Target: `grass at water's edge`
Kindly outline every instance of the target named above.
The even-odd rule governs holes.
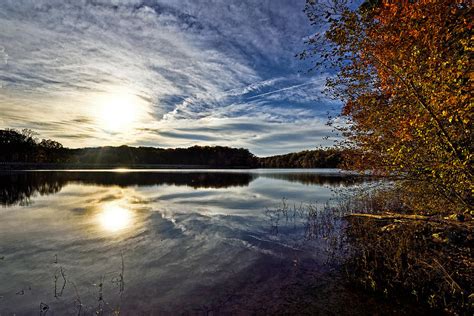
[[[474,315],[474,263],[472,250],[474,249],[473,223],[472,219],[463,217],[462,221],[448,220],[440,215],[422,220],[413,219],[376,218],[350,216],[351,213],[383,214],[382,210],[391,210],[403,214],[410,214],[405,205],[391,194],[387,188],[350,198],[341,204],[346,223],[344,231],[345,251],[344,255],[339,257],[340,263],[352,282],[389,300],[407,300],[426,306],[435,312],[456,315]]]
[[[327,256],[330,264],[342,271],[352,285],[371,293],[374,297],[392,301],[394,306],[409,305],[433,312],[454,315],[474,315],[474,263],[472,250],[474,249],[474,222],[469,214],[461,217],[437,215],[432,216],[414,215],[399,198],[399,192],[394,192],[390,186],[377,187],[340,194],[341,199],[335,204],[320,208],[313,205],[289,206],[283,201],[281,207],[273,212],[280,214],[280,218],[287,218],[296,213],[306,217],[305,239],[319,238],[327,241]],[[391,211],[392,216],[386,216],[386,211]]]

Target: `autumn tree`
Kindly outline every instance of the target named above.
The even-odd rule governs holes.
[[[438,0],[427,1],[367,1],[359,5],[345,1],[327,1],[323,3],[307,0],[306,12],[312,23],[324,28],[324,32],[318,32],[307,41],[311,48],[301,54],[301,58],[313,58],[316,69],[325,64],[337,71],[337,75],[328,81],[328,86],[333,94],[344,101],[342,113],[351,123],[343,129],[352,150],[351,167],[360,170],[370,169],[377,173],[396,177],[401,180],[399,184],[409,192],[407,202],[414,210],[428,210],[442,212],[466,212],[472,210],[472,192],[474,188],[472,178],[472,82],[473,24],[472,3],[468,1]]]

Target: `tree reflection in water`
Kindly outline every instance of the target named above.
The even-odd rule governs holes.
[[[258,177],[264,177],[311,185],[321,185],[338,186],[359,183],[367,180],[365,178],[340,174],[298,173],[290,172],[286,173],[276,172],[257,173],[249,172],[228,172],[184,171],[174,172],[164,171],[138,172],[121,170],[116,172],[104,171],[49,171],[15,172],[0,172],[0,204],[6,206],[18,204],[27,205],[31,202],[31,198],[37,195],[46,195],[58,193],[63,187],[70,183],[90,184],[107,186],[114,185],[122,187],[135,186],[168,185],[186,186],[194,188],[225,188],[237,186],[247,186]]]

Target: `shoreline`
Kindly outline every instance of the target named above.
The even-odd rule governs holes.
[[[234,170],[243,169],[247,170],[264,169],[269,170],[276,169],[312,170],[316,169],[335,170],[342,171],[338,168],[300,168],[294,167],[280,168],[276,168],[257,166],[253,167],[249,166],[227,166],[205,165],[194,165],[172,164],[75,164],[53,163],[4,163],[0,162],[0,171],[51,171],[74,170],[109,170],[113,171],[128,170],[164,170],[168,169],[191,170],[199,169],[206,170],[212,169],[217,170]]]

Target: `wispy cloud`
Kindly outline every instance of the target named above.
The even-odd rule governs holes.
[[[211,0],[206,1],[138,0],[4,0],[0,9],[0,127],[33,128],[46,137],[52,137],[71,147],[122,143],[171,147],[198,144],[215,144],[248,147],[258,154],[285,152],[329,144],[322,136],[334,135],[324,124],[326,111],[337,112],[339,105],[324,98],[322,91],[326,76],[312,77],[300,73],[306,66],[295,59],[293,55],[302,49],[302,38],[313,32],[301,11],[305,1],[242,1],[234,2]],[[106,131],[95,114],[98,100],[106,98],[113,100],[118,91],[127,91],[137,97],[137,105],[143,113],[132,129],[124,133]]]

